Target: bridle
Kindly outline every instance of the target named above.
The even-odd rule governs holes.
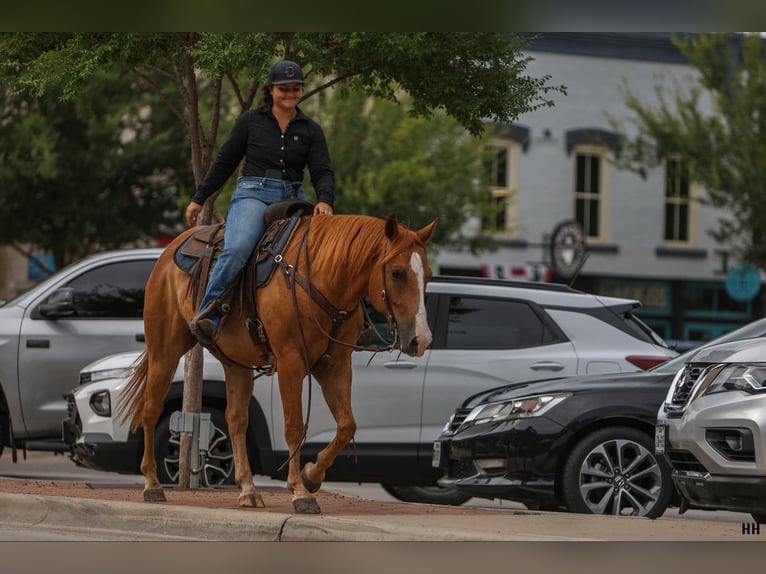
[[[336,335],[345,320],[356,312],[360,306],[364,315],[365,323],[376,335],[381,342],[386,343],[375,327],[365,306],[361,301],[351,310],[338,310],[311,282],[311,273],[308,243],[308,237],[312,217],[306,217],[306,226],[298,247],[293,265],[285,263],[280,253],[275,259],[282,270],[288,288],[292,293],[293,306],[300,336],[308,379],[308,406],[301,439],[297,448],[279,468],[279,471],[295,457],[306,440],[312,400],[312,370],[323,361],[328,360],[334,343],[358,351],[378,352],[395,350],[399,342],[397,325],[386,286],[386,255],[388,244],[384,247],[382,256],[381,273],[382,286],[380,296],[386,307],[386,317],[389,335],[393,337],[392,342],[381,346],[364,346],[339,340]],[[320,358],[311,366],[309,360],[309,352],[302,323],[300,319],[300,311],[297,298],[296,282],[309,294],[308,305],[312,320],[320,331],[328,340],[328,347]],[[327,333],[317,316],[314,302],[333,319],[332,333]],[[301,254],[304,254],[306,270],[305,277],[297,271]]]
[[[311,218],[307,218],[307,224],[293,265],[288,265],[285,271],[286,275],[302,286],[309,295],[309,312],[314,323],[320,331],[329,341],[327,350],[311,368],[315,367],[319,362],[328,358],[333,344],[337,344],[355,351],[363,351],[378,352],[395,350],[399,343],[398,328],[386,285],[386,253],[389,245],[384,246],[381,267],[381,301],[385,302],[388,331],[391,342],[387,343],[374,326],[365,305],[361,301],[350,311],[337,310],[311,283],[311,271],[307,240]],[[365,325],[374,332],[378,339],[384,345],[369,346],[346,342],[336,337],[338,331],[345,320],[356,312],[357,307],[362,307]],[[316,303],[333,319],[332,332],[328,333],[323,327],[317,316],[314,303]],[[305,258],[306,266],[306,276],[304,277],[295,271],[298,266],[301,250]],[[293,288],[293,297],[297,319],[298,309],[296,295]],[[304,354],[308,363],[308,349],[304,344]],[[299,320],[299,329],[302,333],[303,328]],[[292,288],[289,283],[287,287]]]
[[[392,341],[391,347],[385,350],[392,350],[399,341],[397,324],[387,291],[386,284],[387,273],[386,272],[386,254],[388,247],[387,243],[382,254],[381,275],[381,284],[382,286],[380,296],[386,307],[386,318],[388,329],[388,334]],[[374,329],[371,320],[368,325]]]

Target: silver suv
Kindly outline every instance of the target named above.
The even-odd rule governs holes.
[[[766,341],[762,338],[713,345],[699,352],[678,372],[659,411],[655,436],[655,450],[665,455],[673,469],[672,478],[684,499],[681,510],[688,508],[719,509],[750,513],[758,523],[766,523]]]
[[[336,459],[325,480],[382,483],[393,496],[406,501],[459,504],[470,497],[435,485],[440,473],[431,466],[432,445],[448,417],[467,395],[511,382],[568,375],[638,371],[677,355],[661,339],[632,314],[640,304],[633,300],[597,297],[560,285],[461,278],[434,277],[428,284],[426,305],[434,343],[422,357],[404,357],[397,353],[356,352],[352,356],[354,373],[352,399],[357,426],[354,443]],[[96,414],[92,405],[114,404],[130,367],[131,357],[114,358],[82,371],[84,381],[99,380],[75,391],[71,406],[79,410],[69,419],[70,440],[77,443],[77,463],[122,472],[138,472],[140,441],[115,425],[106,409]],[[257,379],[250,411],[251,431],[248,437],[254,473],[284,479],[284,472],[279,468],[288,456],[276,377]],[[166,431],[170,414],[181,407],[180,370],[170,391],[159,427],[157,449],[162,480],[173,481],[177,460],[177,448]],[[312,457],[335,435],[335,424],[318,391],[314,389],[303,456]],[[216,436],[227,435],[222,413],[225,405],[221,369],[206,364],[203,402],[216,426]],[[226,443],[218,441],[216,458],[208,461],[221,467],[215,474],[221,482],[232,481]],[[308,391],[304,388],[304,405],[308,404]]]
[[[145,283],[162,249],[140,249],[96,254],[68,267],[0,307],[0,454],[4,447],[12,447],[15,461],[17,447],[39,450],[66,451],[61,435],[61,420],[66,414],[65,396],[85,365],[107,354],[145,348],[142,315]]]

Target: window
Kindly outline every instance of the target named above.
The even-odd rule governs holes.
[[[107,264],[83,273],[68,283],[66,286],[75,290],[73,294],[77,318],[141,318],[143,314],[145,288],[148,277],[156,260],[136,260]]]
[[[609,180],[607,151],[596,146],[579,146],[575,152],[575,183],[574,187],[575,203],[575,220],[581,224],[585,235],[588,240],[604,240],[608,235],[607,222],[604,215],[607,211],[607,205],[609,189]]]
[[[450,296],[446,349],[482,349],[487,350],[523,348],[553,343],[560,340],[554,332],[532,308],[528,303],[517,301]]]
[[[691,206],[691,188],[688,175],[688,171],[679,158],[671,158],[665,161],[665,186],[664,233],[663,238],[666,243],[679,244],[691,244],[692,211]]]
[[[733,300],[726,291],[725,284],[718,283],[691,282],[686,285],[684,296],[686,316],[734,316],[747,317],[752,311],[752,302],[741,302]]]
[[[516,219],[515,204],[511,200],[512,191],[516,189],[518,180],[519,144],[513,141],[498,139],[492,146],[487,168],[489,174],[490,190],[490,207],[482,222],[484,230],[493,233],[507,233],[512,231],[515,226]]]

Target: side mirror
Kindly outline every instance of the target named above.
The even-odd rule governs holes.
[[[38,310],[41,315],[48,319],[56,319],[64,317],[76,316],[76,310],[74,304],[74,288],[60,288],[53,292],[48,298],[46,302],[39,305]]]

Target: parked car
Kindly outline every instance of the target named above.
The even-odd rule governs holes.
[[[161,249],[137,249],[93,255],[63,269],[21,295],[0,306],[0,455],[5,447],[10,447],[15,461],[17,448],[66,452],[67,448],[61,438],[61,421],[67,411],[63,395],[70,390],[81,369],[92,361],[108,354],[145,348],[142,315],[145,283]]]
[[[658,413],[656,433],[656,452],[664,455],[672,467],[672,478],[685,500],[682,511],[688,508],[719,509],[749,513],[759,523],[766,523],[766,341],[759,338],[710,346],[694,355],[676,377]]]
[[[645,516],[652,518],[660,516],[670,503],[681,504],[681,500],[675,492],[668,463],[654,452],[654,436],[657,411],[678,372],[688,360],[695,360],[707,345],[690,351],[644,372],[562,378],[509,385],[477,394],[465,401],[451,416],[434,446],[433,463],[443,475],[438,484],[470,496],[514,500],[536,509],[559,509],[582,513]],[[766,319],[761,319],[731,332],[708,344],[756,336],[766,336]]]
[[[409,501],[460,504],[469,497],[435,484],[440,475],[431,465],[432,444],[455,405],[467,394],[513,380],[522,382],[549,373],[566,374],[635,371],[660,363],[677,354],[632,314],[639,301],[598,297],[558,285],[465,278],[434,277],[427,286],[427,311],[434,342],[423,357],[403,357],[394,352],[355,352],[352,356],[354,375],[352,400],[357,426],[354,444],[338,457],[325,478],[330,481],[379,482],[395,497]],[[125,355],[92,365],[82,371],[82,382],[104,379],[75,389],[71,403],[76,409],[68,424],[75,447],[74,462],[109,470],[138,473],[142,442],[114,423],[108,410],[98,413],[93,406],[107,399],[114,405],[135,357]],[[279,468],[288,456],[276,376],[258,378],[250,406],[250,427],[248,436],[253,472],[283,479],[286,471]],[[181,408],[181,371],[177,373],[160,420],[156,449],[162,480],[173,481],[178,448],[167,430],[171,413]],[[318,394],[314,392],[306,442],[301,449],[304,457],[314,457],[335,435],[335,421]],[[217,429],[225,436],[223,374],[209,362],[204,373],[203,405],[210,411]],[[234,480],[227,468],[214,472],[223,483]],[[121,451],[119,456],[106,456],[108,450]],[[309,397],[304,388],[304,406]],[[220,464],[210,457],[208,464]]]

